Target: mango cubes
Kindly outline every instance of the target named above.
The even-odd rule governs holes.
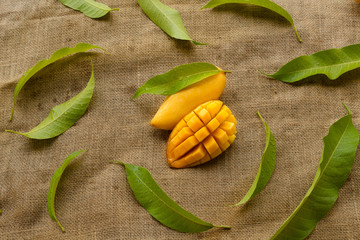
[[[170,135],[166,151],[168,163],[170,167],[177,168],[193,167],[213,159],[226,150],[235,139],[236,129],[236,119],[228,107],[218,100],[213,100],[202,104],[189,113],[181,120],[177,124]]]

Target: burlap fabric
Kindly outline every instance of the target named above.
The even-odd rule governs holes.
[[[135,0],[129,1],[103,0],[108,6],[121,8],[119,12],[113,12],[99,20],[93,20],[78,12],[64,6],[58,0],[1,0],[0,7],[0,152],[0,208],[3,212],[0,216],[0,239],[269,239],[297,206],[312,183],[322,153],[322,139],[327,133],[330,125],[347,113],[340,102],[346,103],[353,112],[355,126],[360,129],[360,70],[353,70],[333,82],[322,76],[316,76],[296,84],[287,84],[261,76],[256,68],[271,73],[293,58],[330,48],[338,48],[359,42],[360,5],[351,0],[307,0],[299,1],[275,0],[291,13],[304,43],[299,43],[289,23],[277,14],[262,8],[245,5],[230,5],[210,10],[199,10],[207,1],[166,0],[162,2],[178,10],[190,35],[197,41],[209,43],[209,46],[196,46],[191,43],[170,38],[148,19]],[[239,123],[237,138],[232,147],[212,162],[192,169],[173,170],[168,167],[165,155],[166,144],[169,132],[151,128],[149,122],[163,100],[162,96],[145,95],[134,101],[129,101],[135,90],[151,77],[165,72],[181,64],[201,61],[210,62],[224,69],[232,71],[221,99],[231,108]],[[179,233],[158,223],[136,201],[127,182],[124,167],[108,163],[115,159],[147,168],[164,191],[183,207],[204,220],[216,224],[232,225],[232,230],[213,229],[199,234]],[[358,183],[360,179],[360,161],[358,153],[352,172],[339,194],[339,198],[332,210],[317,226],[309,239],[360,239],[360,195]],[[76,124],[59,137],[48,140],[30,140],[23,136],[5,133],[5,129],[27,132],[48,115],[51,108],[71,98],[84,88],[90,76],[91,68],[88,56],[93,56],[96,83],[95,92],[87,112]],[[255,177],[265,142],[264,128],[256,113],[259,109],[274,133],[278,148],[277,164],[272,178],[266,188],[254,199],[243,207],[225,207],[240,200],[248,190]],[[25,86],[19,96],[13,122],[9,122],[14,88],[21,75],[40,60],[47,58],[56,50],[63,47],[72,47],[80,41],[98,45],[108,50],[111,55],[95,50],[87,54],[77,54],[55,63],[39,72]],[[47,192],[52,174],[71,152],[82,149],[90,150],[69,165],[60,182],[56,198],[56,214],[67,233],[63,233],[47,214]]]

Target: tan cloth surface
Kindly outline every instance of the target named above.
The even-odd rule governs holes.
[[[293,85],[269,79],[258,73],[257,68],[271,73],[293,58],[330,48],[338,48],[359,42],[360,5],[351,0],[275,0],[292,15],[304,43],[299,43],[289,23],[277,14],[262,8],[245,5],[230,5],[211,10],[199,10],[207,1],[164,0],[163,2],[178,10],[190,35],[197,41],[209,43],[209,46],[196,46],[188,42],[171,39],[147,18],[135,1],[101,0],[111,7],[120,7],[120,12],[113,12],[99,20],[93,20],[78,12],[64,6],[58,0],[1,0],[0,7],[0,152],[0,208],[3,212],[0,216],[0,239],[269,239],[297,206],[312,183],[322,153],[322,139],[327,133],[330,125],[347,113],[340,102],[345,102],[353,112],[355,127],[360,128],[360,69],[347,73],[334,82],[321,75]],[[165,155],[166,143],[170,132],[154,129],[148,124],[164,97],[145,95],[134,101],[129,101],[135,90],[151,77],[165,72],[181,64],[201,61],[210,62],[224,69],[232,71],[221,99],[231,108],[239,123],[237,139],[232,147],[212,162],[192,169],[173,170],[168,167]],[[232,230],[213,229],[199,234],[179,233],[158,223],[136,201],[127,182],[123,166],[107,163],[115,159],[147,168],[166,193],[183,207],[204,220],[219,225],[232,225]],[[319,223],[309,239],[360,239],[360,159],[357,153],[354,167],[348,180],[340,191],[338,200],[328,215]],[[93,57],[96,83],[94,95],[87,112],[76,124],[59,137],[49,140],[30,140],[22,136],[3,132],[7,129],[26,132],[47,116],[51,108],[71,98],[84,88],[90,76],[91,69],[88,55]],[[274,133],[278,148],[277,164],[272,178],[266,188],[246,206],[231,208],[224,206],[238,202],[248,190],[256,174],[265,142],[264,128],[256,113],[259,109]],[[77,54],[57,62],[38,73],[25,86],[19,96],[13,122],[9,122],[13,91],[20,76],[40,60],[47,58],[56,50],[63,47],[72,47],[79,42],[87,42],[106,48],[111,56],[96,50],[89,54]],[[52,174],[62,163],[68,154],[81,149],[90,150],[70,164],[60,182],[56,197],[56,214],[67,233],[63,233],[47,214],[47,192]]]

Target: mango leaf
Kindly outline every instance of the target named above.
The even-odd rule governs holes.
[[[48,194],[47,206],[49,215],[53,220],[57,222],[63,232],[65,231],[61,224],[60,223],[57,219],[55,214],[55,210],[54,206],[55,196],[58,184],[63,173],[66,168],[71,161],[76,157],[83,152],[88,151],[86,150],[81,150],[72,153],[68,156],[62,165],[57,169],[53,175],[51,180],[49,189]]]
[[[34,128],[28,132],[24,133],[17,132],[10,130],[5,130],[6,132],[10,132],[26,136],[26,137],[34,139],[47,139],[55,137],[61,134],[71,127],[85,112],[88,106],[93,94],[95,83],[93,67],[91,62],[92,67],[92,71],[90,79],[86,87],[77,95],[68,101],[56,106],[51,110],[49,115],[38,125]]]
[[[139,5],[147,16],[158,26],[166,33],[170,36],[177,39],[184,40],[188,40],[192,42],[197,45],[207,45],[192,40],[184,26],[183,22],[180,15],[178,11],[169,7],[158,0],[138,0]]]
[[[175,202],[160,188],[151,175],[145,168],[120,162],[113,162],[122,164],[125,167],[129,184],[137,200],[154,218],[164,225],[177,231],[195,233],[205,231],[214,227],[225,228],[231,228],[228,226],[215,226],[200,219],[181,207]]]
[[[116,10],[117,10],[118,12],[119,8],[116,8],[112,9],[106,5],[95,1],[93,0],[60,0],[64,5],[71,8],[75,10],[77,10],[83,13],[87,16],[91,18],[99,18],[107,14],[108,12]]]
[[[42,69],[52,63],[71,54],[88,51],[88,50],[97,48],[106,51],[106,50],[100,47],[86,43],[78,43],[75,47],[71,48],[62,48],[53,53],[51,57],[48,59],[42,60],[38,62],[35,66],[31,68],[21,77],[16,86],[14,93],[14,98],[11,116],[10,121],[12,120],[14,112],[15,104],[17,98],[20,91],[30,78]]]
[[[241,201],[233,206],[237,206],[246,203],[254,197],[260,192],[264,189],[271,177],[275,167],[276,159],[276,144],[274,136],[269,127],[266,123],[258,111],[258,114],[262,121],[265,127],[266,133],[266,142],[265,149],[262,156],[260,165],[255,179],[251,187],[247,193]]]
[[[171,95],[190,85],[200,81],[208,77],[216,74],[222,72],[217,67],[209,63],[204,63],[201,62],[197,63],[193,63],[181,65],[176,67],[168,72],[154,77],[150,79],[137,90],[132,99],[134,99],[145,93],[155,94],[160,95]]]
[[[360,44],[355,44],[339,49],[331,49],[318,52],[312,55],[306,56],[301,56],[292,60],[280,68],[281,69],[272,75],[263,73],[264,75],[289,83],[295,82],[303,79],[307,77],[319,74],[325,74],[329,79],[333,80],[337,78],[344,73],[357,68],[360,67]]]
[[[351,171],[355,155],[359,142],[359,134],[352,122],[352,113],[348,110],[349,114],[337,121],[330,127],[328,135],[323,138],[324,146],[319,166],[312,184],[305,196],[295,210],[274,235],[271,239],[304,239],[312,232],[316,225],[329,211],[333,206],[338,197],[338,192],[346,180]]]
[[[302,41],[294,24],[293,20],[291,16],[285,9],[280,6],[269,0],[211,0],[201,9],[208,8],[212,8],[225,4],[249,4],[266,8],[277,13],[282,16],[288,21],[289,21],[295,31],[297,37],[300,43]]]

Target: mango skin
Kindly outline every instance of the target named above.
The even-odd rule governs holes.
[[[172,130],[175,126],[182,118],[196,107],[210,100],[214,100],[218,99],[221,95],[225,87],[226,81],[226,77],[224,71],[214,75],[206,78],[196,83],[191,85],[172,95],[166,97],[164,101],[151,121],[151,126],[159,129],[168,130]]]
[[[227,149],[234,141],[236,137],[236,126],[237,122],[230,109],[218,100],[212,100],[200,105],[184,117],[175,127],[170,135],[167,146],[166,155],[169,166],[173,168],[180,168],[193,167],[202,164],[215,158]]]

